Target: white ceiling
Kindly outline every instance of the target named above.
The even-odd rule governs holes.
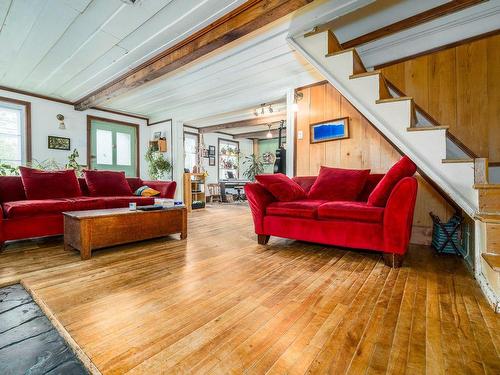
[[[139,0],[134,6],[118,0],[0,0],[0,74],[0,84],[6,86],[73,101],[100,87],[105,83],[119,76],[165,49],[177,43],[242,4],[245,0]]]
[[[120,0],[0,0],[0,85],[74,101],[84,96],[202,28],[242,4],[246,0],[140,0],[134,5],[128,5]],[[324,79],[290,47],[286,40],[288,35],[338,17],[334,27],[340,41],[345,41],[442,4],[446,0],[315,0],[312,4],[167,75],[107,102],[105,106],[111,109],[146,115],[153,121],[174,118],[196,128],[253,117],[252,110],[261,103],[284,100],[287,90]],[[374,50],[372,46],[384,45],[385,39],[396,38],[398,34],[360,47],[361,58],[379,63],[381,56],[387,58],[392,52],[389,48]],[[486,3],[485,8],[499,1],[495,0]],[[473,11],[467,10],[459,13],[471,14],[474,18]],[[407,39],[412,29],[402,33]],[[230,132],[246,132],[247,128]],[[443,18],[456,17],[461,15],[451,15]],[[460,33],[453,31],[459,39]]]

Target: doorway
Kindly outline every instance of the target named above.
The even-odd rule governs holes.
[[[139,174],[138,124],[130,123],[92,116],[87,116],[87,141],[88,147],[87,158],[87,162],[89,169],[98,170],[124,171],[127,177],[137,177]]]

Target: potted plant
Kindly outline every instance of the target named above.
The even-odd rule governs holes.
[[[264,171],[264,167],[262,159],[257,155],[253,154],[250,155],[245,157],[243,164],[246,168],[246,169],[243,173],[244,177],[251,181],[255,181],[255,176],[263,173]]]
[[[66,165],[64,166],[68,169],[74,169],[78,177],[82,176],[83,166],[78,163],[76,159],[79,157],[79,154],[76,148],[75,150],[74,148],[73,152],[68,155],[68,161]]]
[[[158,180],[168,173],[172,170],[172,164],[168,159],[164,157],[162,153],[153,149],[154,148],[150,146],[145,156],[146,160],[148,164],[148,172],[150,177],[154,180]]]
[[[11,166],[10,164],[0,163],[0,174],[1,176],[14,175],[19,175],[19,171],[17,167]]]

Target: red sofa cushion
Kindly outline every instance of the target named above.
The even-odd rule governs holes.
[[[333,168],[322,166],[319,175],[309,191],[308,195],[308,199],[321,199],[331,201],[354,201],[360,193],[370,173],[370,170],[356,170]]]
[[[355,202],[338,201],[334,202],[328,202],[321,205],[318,209],[318,217],[322,219],[328,219],[349,220],[367,222],[377,222],[381,223],[383,219],[384,208],[370,206],[363,202]]]
[[[48,171],[43,171],[31,168],[21,166],[19,168],[24,189],[27,199],[34,200],[61,198],[69,198],[81,196],[81,192],[76,175],[74,170]]]
[[[266,214],[270,215],[283,216],[299,217],[308,218],[316,218],[317,216],[318,208],[327,201],[323,200],[297,200],[299,201],[285,202],[274,202],[269,204],[266,209]]]
[[[20,176],[0,176],[0,202],[7,202],[21,200],[27,199],[24,191],[24,187]]]
[[[125,172],[107,171],[84,170],[84,176],[89,192],[91,196],[121,196],[132,195],[133,193],[125,177]]]
[[[149,205],[154,204],[154,197],[130,196],[114,196],[112,197],[104,197],[98,198],[103,201],[105,208],[117,208],[128,207],[130,202],[135,202],[138,206]]]
[[[104,204],[101,199],[88,197],[79,197],[75,198],[52,199],[34,200],[26,200],[7,202],[3,204],[3,209],[5,217],[12,219],[13,218],[54,214],[59,214],[65,211],[74,211],[96,209],[100,209],[104,208]]]
[[[306,194],[307,194],[317,178],[317,176],[297,176],[292,178],[296,183],[302,187]]]
[[[416,166],[406,155],[394,165],[391,168],[380,181],[369,196],[367,201],[369,205],[383,207],[386,205],[389,196],[393,189],[399,181],[406,177],[411,177],[416,171]]]
[[[362,190],[358,196],[356,200],[356,201],[363,202],[367,202],[369,196],[373,190],[380,181],[384,176],[384,174],[370,174],[368,177]]]
[[[302,187],[295,182],[287,176],[281,173],[275,174],[264,174],[256,176],[257,181],[261,184],[277,199],[282,202],[288,202],[303,199],[306,197],[306,194]]]

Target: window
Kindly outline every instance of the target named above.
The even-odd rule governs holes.
[[[192,171],[197,162],[198,138],[198,134],[194,133],[184,132],[184,154],[185,156],[184,167],[189,170]]]
[[[0,163],[10,164],[8,165],[18,166],[26,163],[30,159],[29,154],[29,135],[27,131],[26,114],[29,103],[15,100],[0,100]]]
[[[239,179],[239,142],[229,140],[219,139],[218,143],[219,149],[219,162],[218,175],[219,179]]]

